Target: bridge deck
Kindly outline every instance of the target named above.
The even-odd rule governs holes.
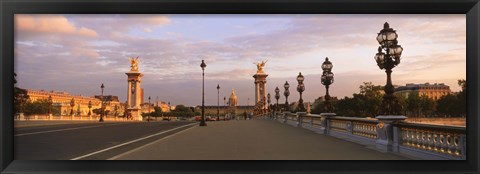
[[[407,160],[409,158],[386,152],[380,152],[356,143],[350,142],[332,137],[318,134],[308,130],[285,125],[269,120],[241,120],[238,121],[208,122],[206,127],[199,127],[197,126],[169,137],[146,145],[112,158],[119,160],[232,160]]]

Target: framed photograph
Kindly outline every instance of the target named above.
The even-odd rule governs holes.
[[[341,172],[350,173],[367,172],[478,173],[478,78],[479,6],[477,1],[420,1],[416,2],[384,1],[202,1],[180,1],[111,2],[107,1],[5,1],[0,2],[1,20],[2,87],[0,92],[2,116],[0,171],[7,173],[74,173],[225,172],[311,172],[322,173]]]

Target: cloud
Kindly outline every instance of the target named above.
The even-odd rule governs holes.
[[[50,33],[72,35],[76,35],[90,37],[96,37],[97,33],[93,30],[88,28],[82,27],[76,27],[75,25],[68,21],[68,19],[63,16],[59,15],[29,15],[19,14],[15,16],[15,29],[19,31],[23,31],[35,33]]]
[[[230,95],[231,88],[235,88],[244,105],[248,97],[253,105],[253,75],[256,69],[252,62],[269,59],[266,70],[269,75],[268,89],[272,94],[275,86],[282,87],[286,80],[295,87],[295,78],[299,71],[305,74],[307,89],[304,96],[308,102],[324,94],[324,88],[320,81],[320,66],[326,56],[330,57],[334,64],[335,81],[331,89],[331,94],[337,96],[348,96],[358,91],[358,86],[368,80],[380,85],[385,83],[385,73],[376,67],[373,57],[379,44],[374,39],[386,20],[399,34],[399,41],[405,49],[401,64],[394,69],[393,77],[395,85],[409,82],[422,83],[426,80],[436,81],[442,84],[442,78],[449,82],[460,74],[452,73],[452,77],[443,75],[447,68],[454,66],[465,66],[465,30],[462,26],[466,19],[456,16],[442,15],[438,17],[426,15],[409,16],[405,15],[334,15],[287,15],[276,18],[267,17],[254,24],[243,23],[234,32],[227,30],[214,34],[204,26],[221,27],[221,21],[210,20],[209,16],[200,17],[192,24],[177,22],[172,15],[24,15],[16,33],[15,64],[21,87],[49,89],[52,85],[55,90],[64,89],[70,92],[91,95],[98,93],[98,85],[104,81],[114,95],[119,95],[122,101],[126,97],[124,72],[129,71],[128,57],[140,56],[140,70],[145,74],[142,84],[147,95],[156,96],[177,103],[193,105],[198,104],[198,97],[201,93],[201,70],[199,66],[202,59],[206,60],[206,94],[216,94],[216,84],[220,84],[223,90],[222,95]],[[298,99],[298,93],[291,87],[292,101]],[[206,103],[216,103],[216,97],[207,96]],[[234,28],[238,25],[234,19],[225,18]],[[89,29],[96,33],[96,37],[88,33]],[[252,27],[261,31],[252,33]],[[194,37],[206,34],[207,37]]]

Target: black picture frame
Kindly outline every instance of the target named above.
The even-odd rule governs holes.
[[[335,0],[207,0],[200,1],[194,0],[120,0],[114,1],[104,0],[4,0],[0,2],[1,48],[0,46],[1,62],[0,110],[2,114],[0,121],[0,172],[5,173],[116,173],[147,173],[151,172],[164,173],[184,173],[188,172],[209,173],[215,172],[226,173],[260,172],[285,173],[311,172],[320,173],[370,173],[374,172],[403,173],[411,172],[424,173],[479,173],[479,148],[478,140],[479,134],[479,94],[478,90],[479,76],[480,5],[479,0]],[[293,14],[305,13],[310,14],[320,13],[325,14],[439,14],[451,13],[456,14],[466,14],[467,24],[467,44],[466,48],[467,64],[467,125],[466,129],[467,139],[467,160],[429,161],[316,161],[29,161],[13,160],[13,100],[14,40],[14,14],[112,14],[148,14],[153,13],[176,14],[241,14],[245,13],[260,14],[274,14],[278,13]]]

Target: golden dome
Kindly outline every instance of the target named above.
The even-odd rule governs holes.
[[[233,88],[232,87],[232,92],[230,98],[231,99],[237,99],[237,97]]]

